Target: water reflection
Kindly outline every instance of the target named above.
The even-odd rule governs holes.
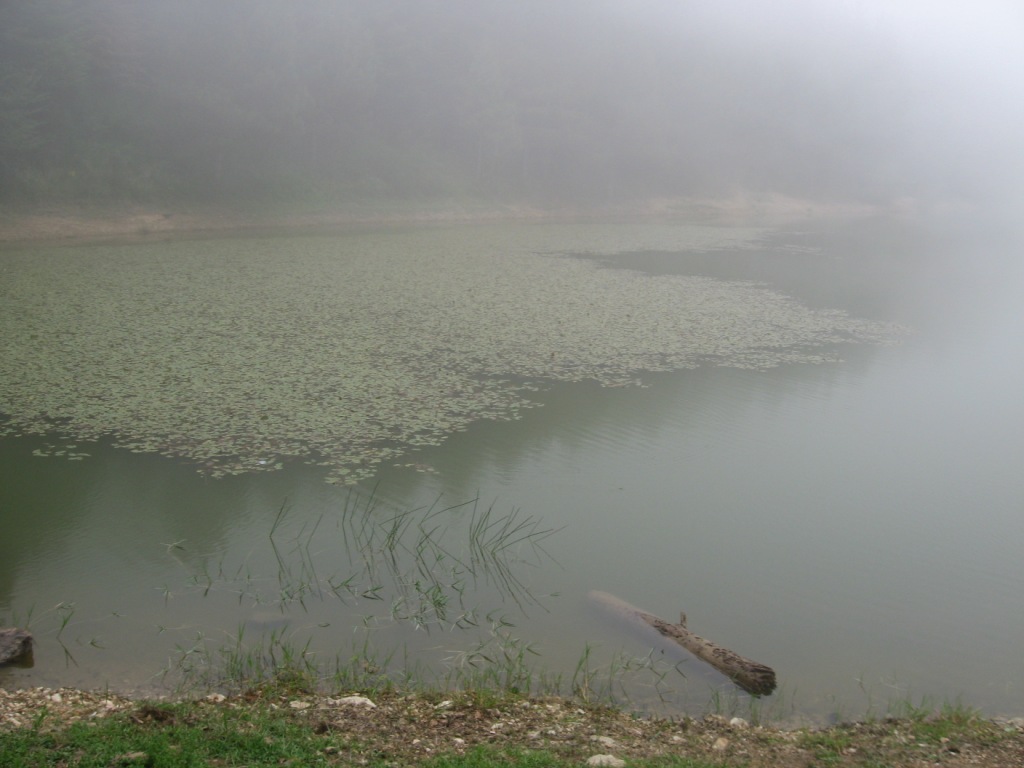
[[[458,503],[477,497],[502,512],[517,508],[562,531],[547,544],[554,563],[523,569],[524,584],[544,605],[524,612],[483,583],[474,597],[515,624],[514,632],[554,670],[573,670],[587,644],[603,657],[648,654],[627,631],[593,613],[584,596],[600,588],[670,618],[685,609],[694,631],[777,668],[781,696],[794,695],[798,711],[826,714],[840,704],[855,713],[901,695],[957,696],[994,714],[1016,714],[1024,682],[1013,639],[1024,631],[1018,595],[1024,573],[1017,550],[1024,531],[1020,459],[1024,454],[1024,367],[1016,298],[1024,287],[1012,242],[894,232],[807,230],[776,235],[759,251],[623,253],[614,263],[648,271],[667,270],[764,281],[808,304],[912,324],[918,332],[897,348],[844,348],[842,364],[753,371],[711,368],[645,376],[645,388],[603,388],[586,384],[557,384],[536,395],[542,404],[513,422],[479,422],[445,442],[384,465],[361,493],[375,491],[389,511]],[[172,460],[89,446],[90,458],[78,463],[31,456],[38,440],[0,440],[9,477],[0,494],[11,529],[0,541],[0,618],[35,607],[41,615],[63,600],[76,606],[71,628],[64,636],[77,660],[67,666],[53,637],[57,614],[39,620],[43,642],[34,670],[3,670],[0,683],[65,682],[132,687],[150,677],[198,635],[227,642],[240,624],[312,635],[323,659],[347,652],[367,633],[383,646],[405,648],[412,658],[448,663],[490,636],[488,622],[460,648],[452,635],[424,634],[381,619],[390,613],[366,598],[341,611],[336,602],[312,602],[280,619],[276,596],[261,603],[224,587],[205,597],[197,574],[215,574],[221,586],[252,577],[268,595],[278,571],[266,537],[279,509],[287,503],[292,534],[318,526],[311,549],[333,573],[345,570],[335,524],[346,493],[325,485],[317,468],[298,464],[271,475],[204,480]],[[698,665],[659,647],[654,660],[673,671],[671,701],[700,708],[723,682]]]

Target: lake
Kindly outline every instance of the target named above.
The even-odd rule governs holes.
[[[674,622],[682,609],[692,631],[775,668],[780,688],[752,706],[777,718],[859,716],[904,700],[962,700],[992,715],[1021,715],[1024,681],[1021,542],[1024,538],[1024,346],[1019,309],[1024,281],[1019,237],[990,222],[864,220],[769,228],[616,223],[466,225],[75,246],[10,248],[0,253],[0,412],[5,415],[0,440],[0,625],[29,624],[36,637],[35,667],[0,669],[1,686],[61,685],[149,692],[264,670],[269,662],[307,662],[349,684],[395,679],[462,684],[500,681],[610,696],[646,712],[749,711],[751,700],[703,663],[603,613],[587,594],[604,590]]]

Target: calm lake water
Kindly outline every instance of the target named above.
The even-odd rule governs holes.
[[[866,221],[690,238],[605,224],[598,239],[588,228],[517,224],[459,233],[465,241],[529,243],[528,251],[664,280],[690,275],[760,283],[809,307],[913,328],[897,345],[840,344],[842,362],[788,363],[764,369],[710,366],[636,374],[645,386],[602,386],[590,380],[545,382],[521,396],[536,405],[460,423],[443,441],[387,455],[350,486],[327,484],[325,467],[286,457],[279,472],[200,475],[193,460],[53,434],[0,438],[0,625],[29,622],[37,638],[34,668],[0,668],[0,686],[61,685],[156,691],[282,639],[326,668],[389,666],[421,679],[469,679],[489,669],[511,670],[518,657],[566,687],[576,678],[649,710],[702,712],[712,700],[743,713],[749,704],[724,678],[680,652],[606,616],[587,598],[590,590],[604,590],[670,620],[685,609],[691,630],[775,668],[780,689],[758,705],[774,717],[861,715],[900,699],[957,698],[995,716],[1024,712],[1024,557],[1024,339],[1019,308],[1024,282],[1021,241],[992,226]],[[14,249],[0,255],[8,279],[33,256],[72,263],[88,249]],[[229,241],[283,255],[309,247],[302,237]],[[144,245],[150,257],[169,247],[199,263],[213,240]],[[373,244],[384,232],[361,234],[372,271]]]

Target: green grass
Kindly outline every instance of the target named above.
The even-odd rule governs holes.
[[[728,730],[712,721],[705,731],[698,721],[687,724],[624,722],[609,709],[570,704],[557,708],[550,726],[567,737],[535,742],[524,727],[517,737],[489,744],[488,723],[497,720],[509,723],[530,712],[547,712],[549,701],[530,705],[524,697],[493,689],[452,696],[435,691],[412,695],[395,692],[377,699],[377,714],[293,706],[310,701],[316,683],[307,676],[284,674],[226,701],[143,702],[109,716],[66,723],[44,708],[31,724],[12,730],[0,730],[0,768],[147,766],[170,768],[209,766],[339,766],[454,768],[567,768],[581,765],[587,756],[604,750],[587,735],[593,733],[638,734],[625,752],[634,754],[638,745],[651,745],[651,757],[625,758],[630,768],[703,768],[739,766],[796,754],[777,751],[786,744],[809,754],[815,766],[859,766],[866,768],[935,762],[950,752],[970,751],[975,758],[991,747],[981,766],[1001,765],[1024,747],[1024,734],[982,718],[961,705],[907,704],[904,716],[790,734],[745,729]],[[709,745],[724,733],[738,752],[713,753]],[[455,744],[459,735],[471,740],[461,748]],[[438,709],[451,715],[431,722]],[[550,727],[543,719],[535,724],[542,729]],[[618,747],[607,750],[625,757]]]
[[[97,721],[79,722],[53,732],[42,730],[45,718],[30,728],[0,734],[0,764],[5,768],[39,768],[43,766],[76,766],[80,768],[119,766],[158,766],[162,768],[191,768],[201,766],[336,766],[345,765],[390,766],[410,763],[383,752],[379,746],[367,745],[341,731],[321,730],[271,710],[212,708],[194,704],[144,705],[130,715],[119,715]],[[557,768],[580,765],[580,760],[558,756],[548,751],[478,746],[463,753],[440,754],[417,763],[432,768],[482,768],[516,766],[527,768]],[[679,758],[630,762],[633,766],[705,768],[713,764]]]
[[[804,733],[800,741],[800,745],[812,753],[815,757],[824,766],[840,764],[844,754],[854,743],[852,735],[848,732],[834,729],[830,729],[826,731]]]
[[[281,726],[252,730],[249,724],[226,720],[219,726],[208,730],[189,727],[149,728],[120,723],[94,728],[79,724],[60,734],[44,736],[30,733],[0,736],[3,751],[0,764],[9,768],[75,765],[81,768],[108,768],[112,766],[159,766],[163,768],[191,768],[210,765],[262,767],[267,766],[333,766],[353,764],[352,758],[339,757],[339,751],[327,750],[318,738],[296,733],[296,727]],[[429,768],[558,768],[580,765],[580,760],[562,758],[547,751],[507,750],[481,747],[462,754],[441,755],[420,764]],[[700,760],[675,758],[644,761],[630,761],[629,765],[674,768],[710,768],[715,764]],[[390,766],[395,764],[383,756],[371,756],[355,757],[359,764],[370,766]]]
[[[199,715],[190,705],[175,706],[142,708],[136,718],[117,717],[98,722],[81,722],[54,733],[43,733],[37,728],[0,734],[0,764],[6,767],[75,765],[80,767],[121,765],[178,766],[225,765],[276,766],[291,764],[314,766],[330,765],[323,740],[315,737],[309,728],[280,717],[254,716],[221,708],[212,716]]]
[[[367,766],[390,766],[395,764],[384,756],[340,756],[341,748],[325,747],[322,740],[295,726],[262,724],[258,730],[248,723],[226,718],[223,722],[202,728],[175,726],[154,728],[121,722],[95,727],[79,724],[57,735],[39,735],[31,732],[0,736],[1,764],[7,768],[75,765],[81,768],[108,768],[112,766],[159,766],[163,768],[191,768],[210,765],[239,766],[328,766],[349,765],[356,761]],[[546,751],[508,750],[480,747],[463,754],[440,755],[420,764],[429,768],[558,768],[580,765],[580,760],[563,758]],[[715,764],[704,761],[675,758],[632,762],[628,765],[674,768],[709,768]]]
[[[957,701],[937,703],[927,698],[915,703],[910,697],[891,701],[885,718],[868,716],[864,721],[820,730],[802,731],[797,744],[814,755],[820,766],[848,765],[851,754],[858,754],[858,765],[872,766],[892,765],[882,758],[875,762],[870,752],[892,749],[894,743],[903,745],[908,750],[917,751],[917,758],[923,761],[936,760],[943,754],[960,752],[962,745],[972,745],[972,749],[988,747],[1004,741],[1010,731],[987,720],[976,710]]]

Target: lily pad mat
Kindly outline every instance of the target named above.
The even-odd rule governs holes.
[[[223,239],[120,245],[16,249],[0,255],[0,412],[6,416],[0,435],[59,433],[71,440],[111,438],[118,447],[185,458],[211,476],[279,468],[290,459],[323,464],[328,482],[352,483],[373,474],[375,465],[417,446],[435,444],[478,419],[514,419],[544,382],[595,380],[608,386],[636,384],[640,373],[710,365],[758,368],[835,360],[835,343],[894,341],[903,332],[896,326],[813,309],[759,284],[682,276],[655,276],[606,267],[569,255],[749,247],[765,234],[761,230],[674,225],[510,225],[506,224],[306,236]]]

